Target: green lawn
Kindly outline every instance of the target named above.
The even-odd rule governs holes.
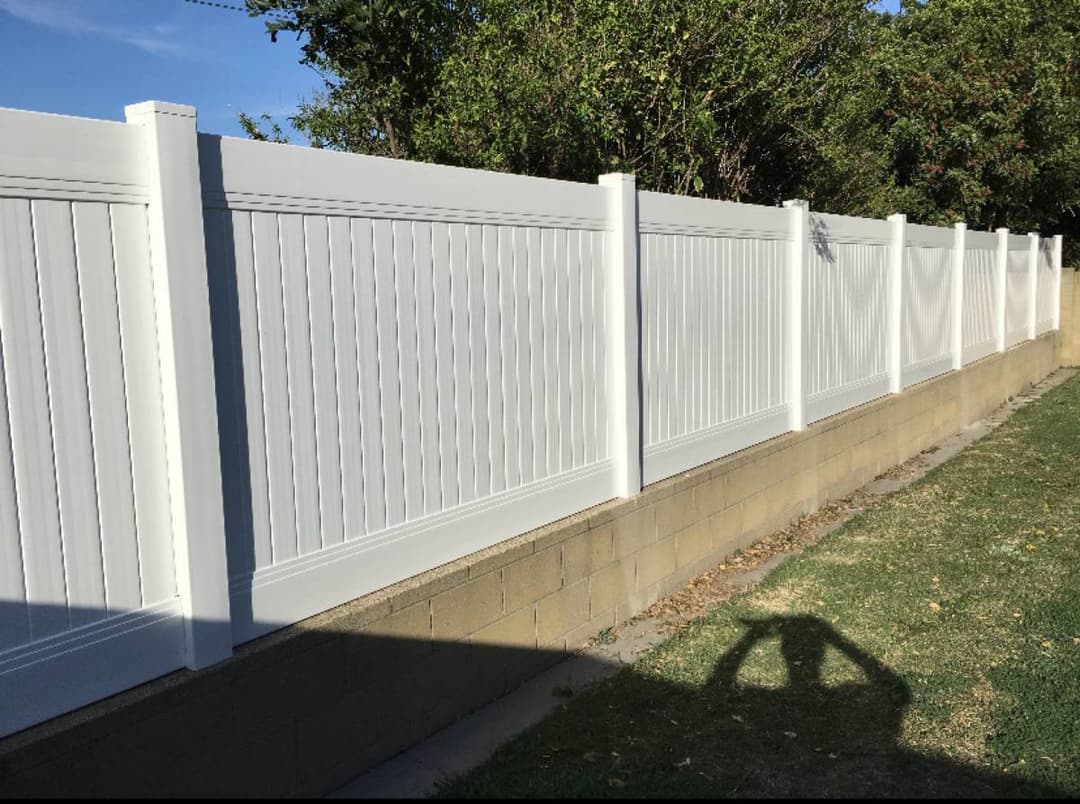
[[[485,766],[441,788],[449,796],[626,796],[1079,795],[1080,791],[1080,383],[1078,376],[1018,412],[1000,428],[911,486],[866,511],[780,569],[754,590],[722,604],[627,670],[574,698],[548,719],[500,750]]]

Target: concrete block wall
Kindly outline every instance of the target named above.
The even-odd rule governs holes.
[[[651,486],[633,498],[606,503],[360,599],[243,646],[232,659],[203,671],[177,673],[0,741],[0,793],[115,795],[311,795],[324,793],[551,665],[601,630],[624,621],[738,549],[862,485],[890,467],[985,415],[1059,366],[1059,335],[1053,332],[1011,350],[822,421]]]
[[[1067,366],[1080,366],[1080,271],[1064,269],[1061,276],[1061,364]]]

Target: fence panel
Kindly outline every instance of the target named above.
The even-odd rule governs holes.
[[[812,422],[879,397],[888,392],[886,323],[887,317],[888,266],[890,230],[888,222],[835,215],[811,213],[809,265],[804,285],[804,368],[807,423]]]
[[[599,187],[199,135],[201,205],[194,174],[194,110],[153,102],[128,108],[128,125],[0,109],[0,544],[0,736],[183,666],[204,667],[245,641],[639,487],[637,459],[647,484],[884,395],[898,375],[906,386],[950,369],[957,336],[965,364],[1014,343],[1056,327],[1061,240],[1044,240],[1036,256],[1029,237],[966,231],[960,292],[952,298],[954,230],[781,209],[634,191],[632,176],[605,176]],[[205,241],[213,358],[207,356],[200,221]]]
[[[606,198],[604,188],[201,136],[200,140],[225,472],[232,484],[226,493],[234,638],[238,643],[611,497],[612,477],[607,433],[604,325]]]
[[[902,380],[904,388],[952,369],[951,347],[952,319],[951,289],[954,234],[952,229],[909,224],[906,228],[905,258],[902,275],[902,314],[901,351]]]
[[[1008,348],[1027,339],[1029,309],[1031,289],[1029,268],[1030,246],[1028,236],[1009,234],[1008,239],[1008,252],[1006,272],[1005,346]]]
[[[997,274],[996,269],[997,237],[994,233],[970,231],[966,232],[964,257],[962,335],[963,347],[963,363],[967,364],[993,353],[995,349],[997,312],[995,307]]]
[[[787,431],[784,295],[789,233],[788,215],[785,210],[643,192],[639,194],[642,331],[644,482],[650,483]]]
[[[174,567],[147,225],[148,189],[142,171],[142,133],[122,124],[0,110],[0,127],[6,132],[0,147],[0,689],[0,736],[184,665],[184,646]]]

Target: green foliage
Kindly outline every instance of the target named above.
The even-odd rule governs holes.
[[[261,114],[257,120],[241,111],[238,116],[238,123],[251,140],[287,144],[288,140],[279,124],[273,121],[271,116],[266,113]],[[263,129],[267,125],[271,126],[269,132]]]
[[[410,157],[411,128],[417,112],[423,108],[438,77],[441,61],[456,40],[475,20],[474,9],[441,0],[245,0],[251,15],[270,15],[266,27],[274,42],[282,32],[293,32],[301,42],[302,63],[315,68],[324,78],[324,90],[310,101],[302,103],[292,123],[308,136],[314,146],[399,157]]]
[[[637,0],[546,0],[523,9],[515,0],[493,0],[485,5],[485,18],[446,60],[429,112],[417,131],[417,150],[431,160],[568,179],[591,180],[599,173],[615,170],[635,173],[642,188],[726,198],[775,201],[794,192],[800,165],[816,161],[826,138],[815,124],[835,100],[837,67],[859,54],[874,18],[864,14],[860,0],[799,0],[784,4],[738,0],[690,0],[676,4]]]
[[[300,41],[301,59],[325,77],[323,88],[300,106],[292,124],[316,146],[590,182],[605,171],[633,171],[646,189],[766,203],[801,195],[821,210],[880,216],[902,209],[916,222],[945,224],[962,219],[974,227],[1080,231],[1080,93],[1077,88],[1080,0],[936,0],[923,4],[908,1],[901,15],[879,15],[860,0],[686,0],[677,4],[650,0],[486,0],[462,4],[446,0],[246,0],[251,14],[267,14],[271,37],[290,31]]]
[[[920,222],[941,224],[961,220],[984,230],[1006,225],[1018,231],[1049,230],[1074,214],[1080,198],[1080,103],[1076,84],[1080,4],[1018,0],[939,0],[923,6],[912,6],[886,26],[887,35],[863,65],[862,102],[881,109],[877,130],[890,171],[885,178],[889,208],[903,210]]]

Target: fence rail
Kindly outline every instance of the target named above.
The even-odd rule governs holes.
[[[183,666],[199,668],[223,659],[242,642],[520,533],[918,382],[1057,328],[1062,239],[914,225],[899,214],[885,221],[811,212],[800,200],[779,208],[638,192],[631,176],[606,175],[594,186],[198,135],[192,108],[152,102],[129,107],[126,125],[0,109],[0,550],[0,736]]]

